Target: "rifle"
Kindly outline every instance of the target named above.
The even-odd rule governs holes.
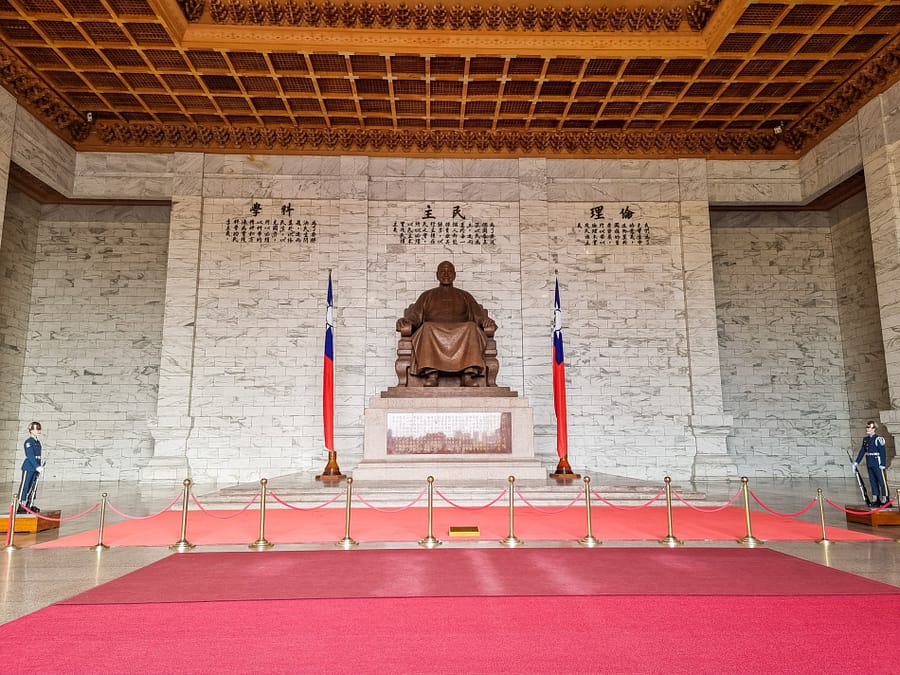
[[[882,478],[884,486],[887,503],[891,501],[890,489],[888,485],[886,469],[881,469]],[[900,504],[894,504],[900,511]]]
[[[847,455],[851,462],[851,466],[853,466],[856,478],[857,484],[866,505],[869,506],[871,505],[868,494],[860,473],[858,469],[853,461],[852,457],[849,451],[847,451]]]

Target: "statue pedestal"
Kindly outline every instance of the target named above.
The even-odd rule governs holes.
[[[429,390],[416,389],[415,395],[397,395],[396,387],[371,400],[365,412],[365,441],[363,459],[352,472],[353,480],[424,480],[430,475],[439,481],[462,480],[507,479],[510,475],[520,479],[546,479],[547,471],[534,455],[533,428],[533,412],[526,399],[498,392],[490,393],[490,388],[437,388]]]

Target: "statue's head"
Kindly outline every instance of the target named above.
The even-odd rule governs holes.
[[[436,276],[442,286],[451,286],[456,277],[455,267],[452,262],[444,260],[438,266]]]

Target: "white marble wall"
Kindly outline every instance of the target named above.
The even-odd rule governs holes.
[[[843,353],[846,376],[851,438],[850,448],[854,455],[864,435],[866,420],[878,420],[881,411],[889,409],[890,401],[878,301],[878,292],[874,268],[874,260],[865,195],[859,194],[831,212],[833,244],[836,254],[835,273]],[[887,437],[889,455],[893,455],[894,438],[882,428],[881,433]]]
[[[742,475],[758,476],[846,475],[846,449],[850,432],[835,279],[832,235],[826,214],[803,212],[760,212],[749,214],[713,213],[712,226],[720,352],[725,409],[735,420],[727,443]]]
[[[152,448],[147,422],[156,407],[169,213],[167,207],[68,206],[45,206],[41,212],[35,254],[27,346],[19,417],[40,420],[44,426],[50,479],[110,480],[136,478],[138,467],[149,458]]]
[[[714,213],[711,244],[706,204],[802,204],[866,164],[867,177],[885,177],[869,194],[876,248],[896,239],[896,170],[897,86],[815,150],[798,161],[416,159],[391,157],[279,157],[226,155],[73,153],[19,109],[10,158],[66,196],[97,199],[172,199],[172,208],[127,209],[69,206],[49,207],[39,221],[27,359],[21,395],[4,379],[2,401],[20,400],[18,416],[44,418],[62,471],[70,478],[180,477],[190,467],[195,479],[248,480],[322,466],[321,383],[326,282],[331,269],[335,289],[336,438],[340,464],[348,472],[362,455],[363,412],[369,398],[394,382],[395,320],[421,291],[434,285],[436,263],[449,258],[458,268],[457,284],[476,295],[499,324],[500,384],[520,391],[535,407],[536,450],[550,467],[556,460],[550,362],[553,277],[558,272],[562,295],[568,379],[570,461],[576,467],[644,478],[689,477],[698,452],[716,455],[735,418],[725,457],[747,475],[830,474],[854,431],[849,427],[869,404],[855,390],[872,336],[853,333],[852,300],[838,292],[848,270],[833,270],[832,237],[855,251],[853,269],[864,269],[861,214]],[[445,220],[457,206],[469,217],[494,222],[495,243],[450,246],[400,243],[393,221],[420,217],[426,205]],[[224,219],[247,216],[254,201],[269,218],[290,202],[295,218],[317,220],[317,242],[238,245],[224,239]],[[584,246],[574,228],[599,203],[612,213],[627,207],[652,224],[651,246]],[[885,256],[886,280],[878,279],[882,318],[892,316],[896,255]],[[29,246],[3,234],[3,254]],[[887,359],[889,383],[897,359],[892,341]],[[719,343],[716,351],[714,301],[718,303]],[[22,336],[21,321],[3,336]]]
[[[22,398],[22,382],[28,338],[28,321],[31,299],[38,226],[39,205],[19,193],[13,193],[7,198],[2,241],[0,247],[0,441],[6,449],[19,449],[29,420],[20,419],[20,405]],[[21,464],[20,453],[9,450],[1,455],[0,471],[7,477]],[[21,412],[26,418],[31,412],[26,408]]]

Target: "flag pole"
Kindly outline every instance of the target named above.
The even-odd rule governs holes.
[[[334,361],[333,338],[333,299],[331,271],[329,268],[328,279],[323,378],[323,420],[324,444],[328,454],[327,462],[322,474],[316,476],[316,480],[329,481],[338,481],[345,478],[341,471],[337,462],[337,454],[334,447],[333,433],[334,423]]]
[[[553,337],[553,384],[554,408],[557,420],[557,451],[559,458],[557,467],[550,477],[559,480],[571,480],[580,479],[580,474],[575,473],[568,462],[567,427],[567,414],[564,355],[562,329],[561,308],[558,279],[558,271],[555,271],[556,278],[555,285]]]

